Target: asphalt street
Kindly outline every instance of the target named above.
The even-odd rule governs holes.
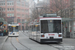
[[[52,43],[48,44],[50,43],[46,44],[41,44],[32,40],[31,41],[28,37],[28,33],[24,32],[24,33],[20,31],[19,33],[19,37],[9,37],[5,43],[4,44],[1,50],[75,50],[75,39],[64,38],[62,43],[58,44],[56,43]]]
[[[0,36],[0,45],[1,45],[7,36]]]

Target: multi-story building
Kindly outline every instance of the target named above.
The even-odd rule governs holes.
[[[25,25],[24,22],[29,16],[29,3],[25,0],[0,0],[0,6],[2,9],[1,8],[2,12],[4,12],[6,15],[5,16],[7,20],[8,23],[12,23],[13,22],[17,23],[21,23],[21,31],[23,27],[24,29]]]
[[[34,0],[30,0],[29,3],[29,9],[30,7],[29,12],[29,16],[31,19],[29,20],[32,20],[33,11],[35,7],[36,4]]]

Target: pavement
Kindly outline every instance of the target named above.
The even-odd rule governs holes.
[[[6,41],[1,43],[5,45],[1,45],[0,46],[2,46],[2,49],[0,49],[1,50],[16,50],[15,48],[17,48],[17,50],[25,50],[29,49],[27,50],[31,49],[29,50],[64,50],[62,49],[67,50],[75,50],[74,47],[75,49],[75,39],[67,38],[63,38],[63,42],[60,44],[40,44],[32,40],[30,40],[28,34],[26,30],[26,34],[24,31],[24,33],[20,31],[19,33],[19,37],[14,37],[10,38],[12,37],[6,38],[8,37],[5,38],[4,36],[2,41]],[[8,39],[9,40],[4,40],[4,39]]]
[[[0,36],[0,50],[1,50],[2,47],[6,40],[7,40],[8,36]]]

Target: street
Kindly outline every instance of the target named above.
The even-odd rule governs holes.
[[[21,32],[19,32],[19,37],[8,37],[7,41],[6,41],[1,49],[2,50],[64,50],[62,49],[67,50],[72,50],[73,49],[74,50],[75,46],[74,48],[75,44],[75,39],[71,39],[67,38],[69,39],[65,38],[64,38],[62,43],[59,44],[55,43],[41,44],[32,40],[31,41],[28,37],[28,33],[23,32],[25,33]]]
[[[75,0],[0,0],[0,50],[75,50]],[[45,43],[46,42],[48,43]],[[55,43],[56,42],[58,43]]]

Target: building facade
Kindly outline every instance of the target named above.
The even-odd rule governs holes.
[[[20,26],[22,27],[20,27],[22,31],[22,28],[25,29],[25,25],[24,21],[29,17],[29,3],[25,0],[0,0],[0,6],[2,9],[1,8],[2,12],[4,12],[6,15],[5,14],[6,20],[8,23],[16,22],[14,23],[20,23]]]

